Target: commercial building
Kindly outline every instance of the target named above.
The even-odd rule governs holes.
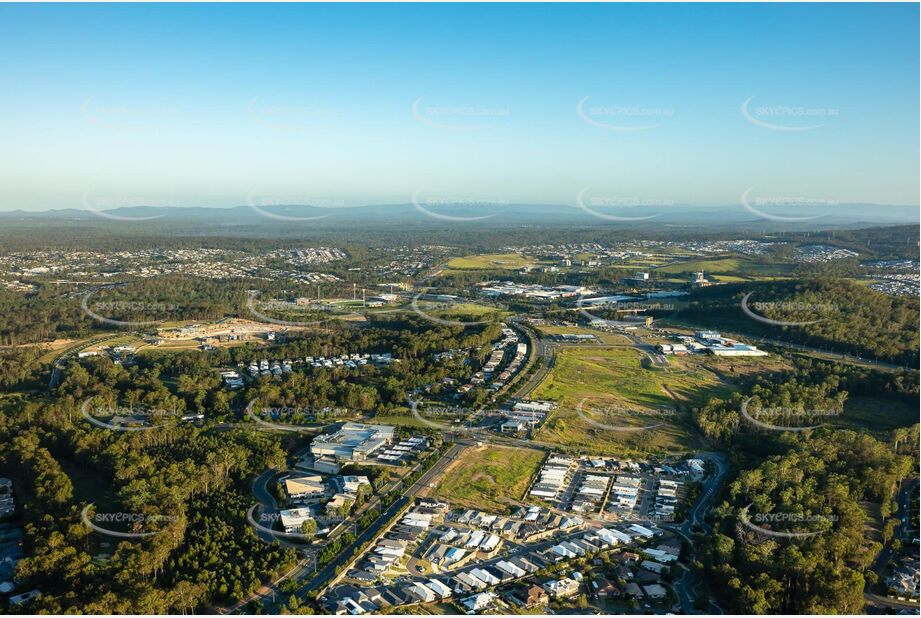
[[[711,331],[696,331],[695,338],[706,348],[706,352],[719,356],[767,356],[767,353],[751,345],[743,344],[731,339],[721,336],[719,332]]]
[[[280,521],[285,532],[292,533],[300,532],[304,523],[313,519],[310,508],[297,508],[280,511]]]
[[[284,479],[284,486],[285,492],[289,499],[293,501],[302,501],[319,500],[325,497],[326,493],[326,487],[320,475],[310,475],[312,476],[292,477]]]
[[[391,426],[379,425],[370,425],[348,422],[335,432],[318,436],[312,442],[310,448],[311,453],[315,458],[328,457],[333,458],[338,461],[364,461],[374,452],[393,441],[395,434],[395,428]]]

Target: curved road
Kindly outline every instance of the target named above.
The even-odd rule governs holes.
[[[712,464],[715,472],[705,481],[700,495],[688,514],[686,520],[680,524],[660,524],[660,527],[671,530],[679,534],[691,543],[693,548],[693,526],[698,526],[704,530],[706,534],[710,534],[711,528],[704,520],[708,511],[712,508],[711,503],[724,482],[729,469],[725,454],[713,452],[703,452],[698,455]],[[695,614],[694,600],[699,594],[698,590],[702,587],[703,583],[690,569],[683,567],[682,576],[673,583],[673,589],[678,597],[682,614]],[[711,599],[708,609],[708,613],[715,614],[722,614],[723,610]]]
[[[308,548],[312,555],[304,558],[290,571],[276,580],[270,585],[262,588],[254,594],[223,610],[222,613],[234,613],[244,608],[252,601],[259,601],[266,614],[278,614],[286,600],[288,595],[276,593],[281,582],[288,579],[296,580],[300,584],[294,595],[302,597],[311,591],[324,587],[334,578],[337,568],[352,559],[342,553],[321,569],[316,570],[315,553],[321,548],[317,546]],[[392,504],[366,529],[358,535],[354,544],[359,545],[375,537],[386,523],[417,494],[430,485],[445,469],[450,462],[458,455],[465,445],[457,444],[449,448],[435,464],[427,471]],[[254,481],[253,492],[263,504],[278,505],[265,487],[266,481],[277,473],[273,470],[267,470]],[[379,504],[381,497],[377,496],[353,514],[346,521],[357,521],[357,517]],[[349,525],[340,525],[327,538],[325,542],[334,540],[353,527]]]

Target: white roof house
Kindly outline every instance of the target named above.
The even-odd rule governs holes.
[[[496,596],[494,593],[488,592],[482,592],[484,593],[479,593],[461,600],[461,603],[471,611],[476,611],[481,610],[487,607],[495,600]]]
[[[499,562],[494,565],[499,569],[513,577],[522,577],[527,573],[522,569],[509,562],[503,560]]]
[[[657,561],[665,563],[675,562],[679,557],[667,551],[655,549],[643,549],[642,553],[646,554]]]
[[[553,597],[567,597],[578,593],[579,585],[575,580],[568,578],[563,578],[559,580],[551,580],[543,585],[544,589]]]
[[[411,593],[422,601],[427,603],[435,601],[438,595],[430,588],[423,584],[417,582],[410,587]]]
[[[490,535],[480,544],[479,549],[485,552],[490,552],[494,550],[499,544],[501,540],[500,536],[494,535]]]

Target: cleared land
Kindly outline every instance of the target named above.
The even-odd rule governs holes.
[[[497,269],[512,270],[516,270],[533,263],[523,256],[518,254],[488,254],[486,255],[474,255],[456,258],[451,259],[447,264],[447,268],[458,270],[493,270]]]
[[[512,502],[520,502],[544,458],[543,452],[532,449],[492,446],[467,448],[451,466],[433,492],[436,496],[455,505],[497,513],[505,513]]]
[[[657,272],[674,273],[695,272],[699,271],[726,272],[734,272],[739,270],[742,261],[736,258],[716,258],[714,259],[700,259],[674,263],[656,268]]]
[[[535,328],[543,335],[576,334],[587,334],[597,336],[602,343],[613,345],[631,345],[630,340],[622,334],[607,332],[589,328],[573,326],[542,325]]]
[[[460,319],[464,317],[473,318],[479,318],[483,316],[490,316],[496,319],[503,319],[513,315],[511,312],[492,306],[473,303],[460,303],[447,307],[443,307],[436,303],[420,302],[416,303],[420,310],[436,317]]]
[[[586,452],[620,454],[682,451],[694,448],[695,444],[688,408],[702,404],[712,396],[727,396],[732,390],[713,373],[699,368],[664,369],[646,368],[645,355],[633,348],[618,347],[579,346],[562,349],[552,372],[532,394],[532,398],[557,400],[560,405],[536,435],[537,440],[572,447]],[[583,413],[589,419],[581,418],[576,408],[583,399],[587,399]],[[618,429],[624,427],[653,427],[632,432]],[[608,425],[616,429],[600,427],[590,421]]]
[[[856,396],[846,399],[843,417],[837,420],[834,424],[847,426],[856,429],[865,429],[871,432],[885,434],[896,428],[909,426],[919,422],[919,410],[901,401],[885,398]]]
[[[764,277],[781,276],[790,272],[796,266],[792,264],[772,264],[760,263],[740,258],[728,257],[724,258],[700,259],[674,263],[656,268],[657,273],[688,273],[702,271],[709,278],[709,274],[740,275],[740,279],[760,279]],[[729,280],[729,279],[721,277],[717,280]]]

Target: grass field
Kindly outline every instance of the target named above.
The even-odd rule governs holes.
[[[485,255],[476,255],[454,258],[447,263],[447,268],[458,270],[517,270],[532,263],[529,260],[518,254],[489,254]]]
[[[544,458],[544,453],[531,449],[493,446],[467,448],[450,467],[434,491],[434,495],[455,505],[497,513],[505,513],[510,505],[509,501],[517,502],[522,499]]]
[[[723,272],[738,271],[742,262],[736,258],[718,258],[714,259],[701,259],[675,263],[665,266],[659,267],[656,272],[673,273],[696,272],[700,271],[709,272]]]
[[[849,397],[845,403],[843,417],[833,424],[865,429],[871,432],[884,434],[896,428],[913,425],[919,422],[919,410],[905,403],[890,398],[862,397]]]
[[[762,264],[741,258],[727,257],[725,258],[700,259],[670,264],[656,269],[656,273],[687,273],[703,271],[708,278],[729,282],[736,280],[770,278],[788,273],[796,265],[790,264]],[[744,278],[723,276],[719,277],[710,277],[709,274],[732,273],[739,275],[744,275]]]
[[[712,396],[727,396],[732,390],[714,374],[700,368],[646,368],[643,354],[634,348],[583,346],[565,348],[560,353],[553,371],[530,396],[535,399],[551,399],[559,402],[559,407],[537,432],[536,439],[576,448],[585,452],[619,454],[683,451],[694,447],[696,443],[691,427],[688,407],[700,405]],[[616,427],[633,426],[655,428],[639,431],[620,431],[598,427],[578,416],[577,405],[584,399],[588,399],[584,413],[590,420]],[[620,409],[624,412],[600,412],[604,407]]]
[[[447,318],[456,317],[477,317],[491,314],[495,314],[496,319],[501,319],[512,315],[512,313],[492,306],[475,304],[476,303],[459,303],[446,308],[441,307],[436,303],[432,304],[421,301],[417,303],[420,310],[437,317]]]

